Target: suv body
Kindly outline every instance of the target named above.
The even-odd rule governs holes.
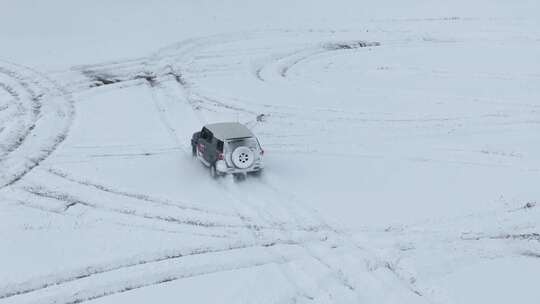
[[[198,158],[203,164],[210,168],[211,174],[214,177],[230,173],[235,174],[258,173],[264,168],[263,157],[264,152],[254,134],[245,126],[237,122],[230,123],[217,123],[205,125],[201,131],[194,133],[191,140],[192,152],[193,156]]]

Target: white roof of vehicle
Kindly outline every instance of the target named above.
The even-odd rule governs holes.
[[[254,135],[247,127],[242,124],[235,122],[228,122],[224,123],[215,123],[204,126],[213,133],[214,137],[219,138],[217,139],[223,140],[239,138],[254,137]]]

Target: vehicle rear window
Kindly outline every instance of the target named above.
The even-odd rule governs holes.
[[[228,151],[232,151],[236,148],[240,146],[246,146],[253,149],[257,149],[259,148],[259,144],[256,138],[251,137],[249,138],[232,139],[227,141],[227,149]]]

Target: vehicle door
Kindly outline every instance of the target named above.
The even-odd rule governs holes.
[[[211,148],[211,143],[213,136],[211,132],[208,129],[204,128],[201,131],[198,141],[197,146],[197,156],[207,162],[208,162],[208,155],[209,151]]]
[[[211,136],[209,140],[209,143],[206,150],[205,156],[206,156],[205,160],[211,164],[215,163],[217,159],[218,153],[218,148],[217,146],[219,141],[215,136],[214,138],[213,133],[211,133]]]

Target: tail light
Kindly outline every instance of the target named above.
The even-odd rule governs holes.
[[[218,156],[218,160],[224,160],[224,157],[223,153],[219,153]]]

